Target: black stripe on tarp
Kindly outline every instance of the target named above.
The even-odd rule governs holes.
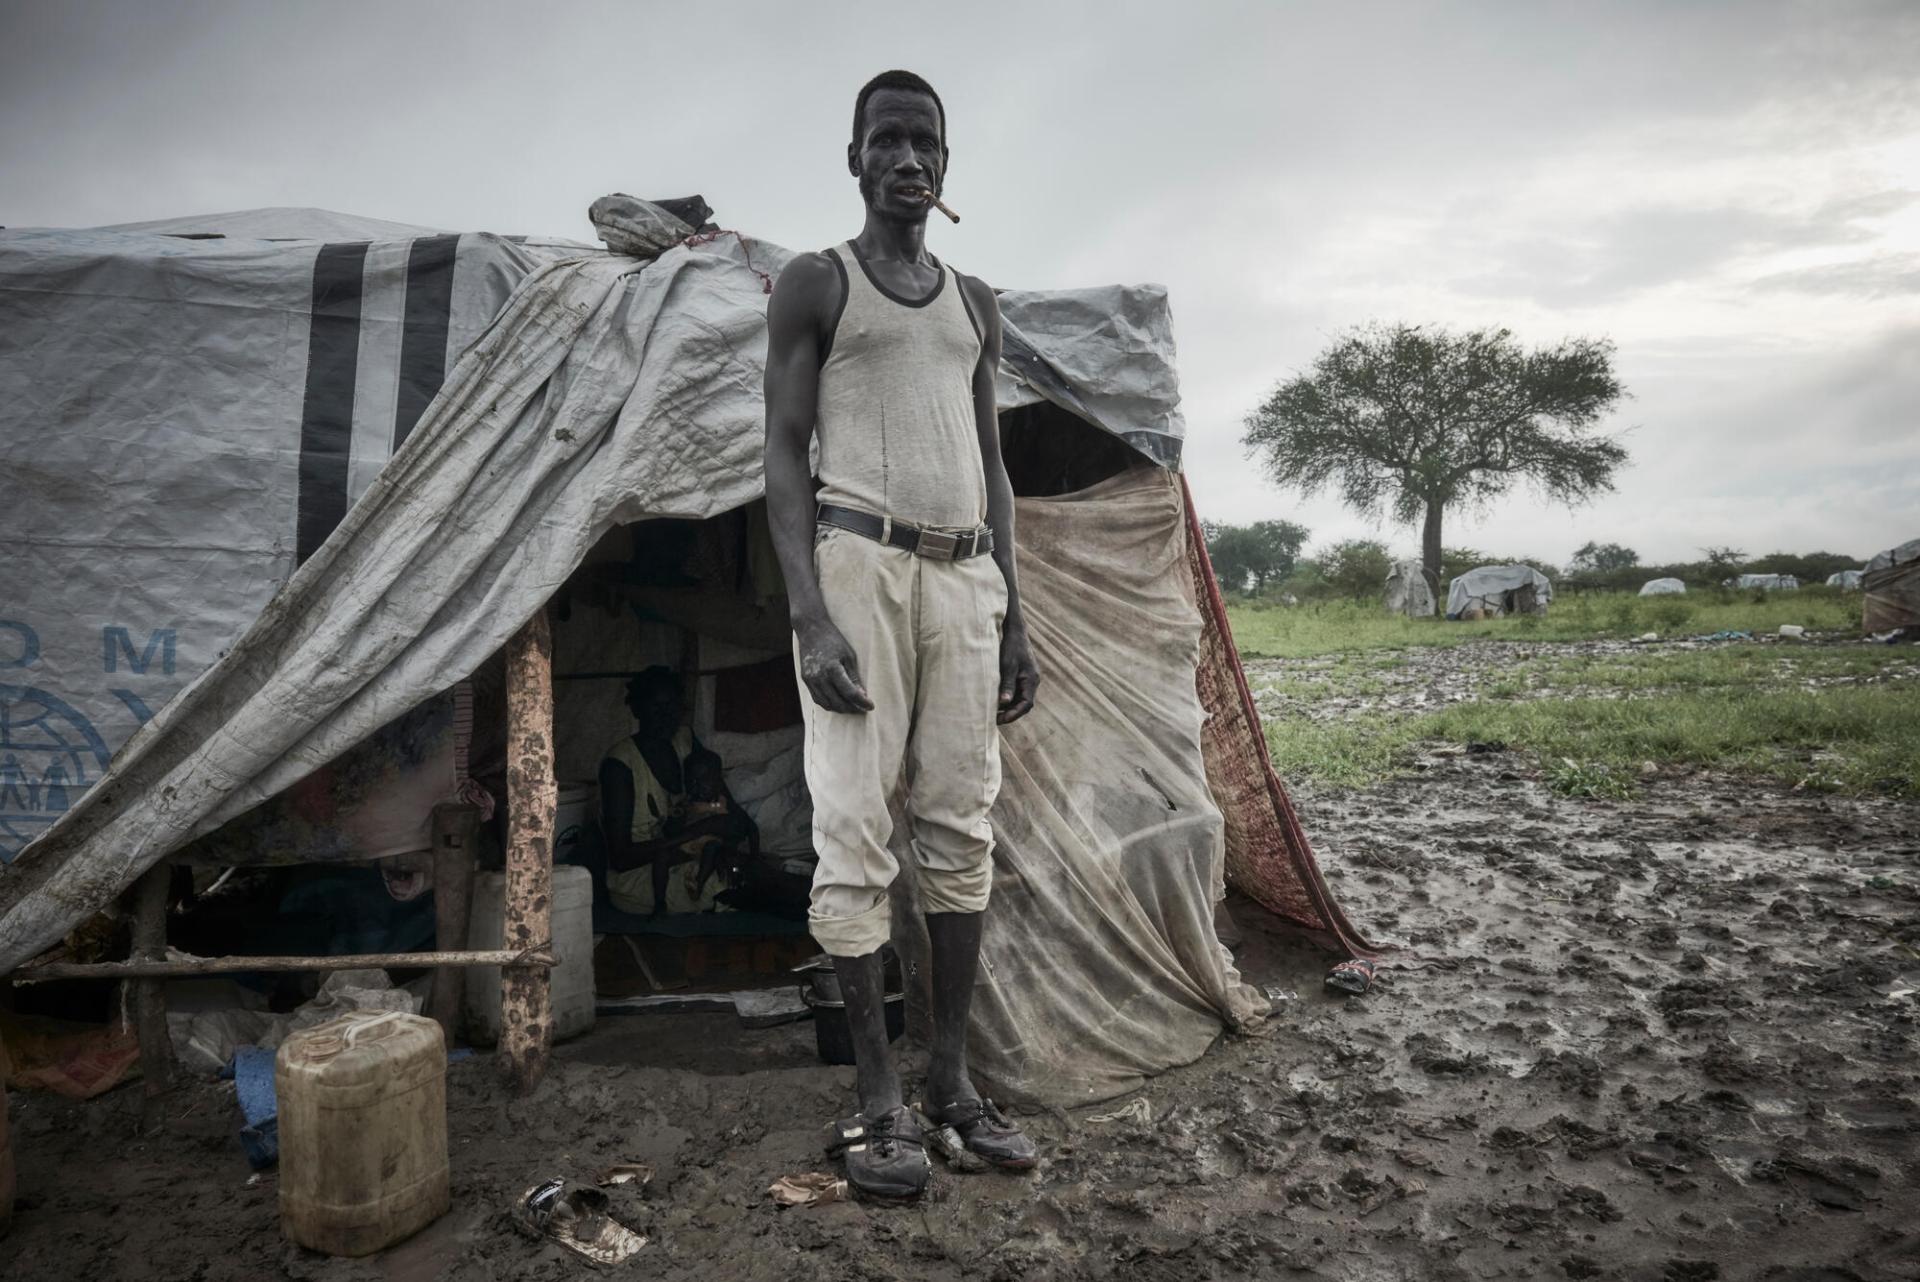
[[[393,450],[398,451],[444,382],[456,252],[459,235],[444,235],[415,239],[409,253],[393,441]]]
[[[367,243],[323,244],[316,258],[313,283],[307,377],[301,428],[296,533],[296,561],[304,562],[320,546],[345,515],[361,311]]]

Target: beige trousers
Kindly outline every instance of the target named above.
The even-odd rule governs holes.
[[[888,888],[897,874],[888,801],[906,769],[908,818],[921,907],[925,912],[980,912],[989,900],[993,838],[987,817],[999,788],[1001,774],[997,723],[1000,632],[1008,601],[1004,576],[990,555],[950,562],[927,559],[850,532],[821,526],[815,544],[815,568],[830,619],[849,642],[874,709],[861,715],[822,710],[801,685],[805,722],[805,772],[814,807],[813,836],[818,857],[808,922],[814,939],[832,956],[858,957],[876,951],[889,937]]]

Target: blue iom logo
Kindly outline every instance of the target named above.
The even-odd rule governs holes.
[[[56,696],[32,687],[0,684],[0,862],[11,862],[26,844],[62,815],[106,770],[112,755],[90,721]]]

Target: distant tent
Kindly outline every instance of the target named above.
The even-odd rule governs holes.
[[[1385,583],[1384,605],[1387,613],[1416,617],[1431,617],[1435,612],[1436,605],[1433,592],[1427,581],[1423,568],[1418,562],[1400,561],[1394,563]]]
[[[1796,576],[1785,574],[1742,574],[1735,579],[1731,585],[1737,589],[1797,590],[1800,585]]]
[[[1879,554],[1870,560],[1862,577],[1864,627],[1867,632],[1877,633],[1900,628],[1920,627],[1920,539],[1915,539]]]
[[[1826,581],[1826,586],[1839,588],[1847,590],[1861,590],[1864,571],[1860,570],[1843,570],[1830,575]]]
[[[1638,594],[1642,597],[1675,594],[1685,594],[1686,588],[1684,581],[1677,578],[1667,577],[1649,581],[1643,585]]]
[[[1552,599],[1552,585],[1546,576],[1531,566],[1522,565],[1481,566],[1454,578],[1449,585],[1446,618],[1455,620],[1522,614],[1545,614]]]

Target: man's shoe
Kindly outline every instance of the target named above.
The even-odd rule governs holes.
[[[1037,1147],[987,1098],[958,1101],[934,1113],[931,1120],[937,1125],[952,1126],[969,1150],[997,1169],[1012,1171],[1032,1170],[1038,1163]]]
[[[861,1113],[835,1124],[827,1153],[843,1157],[847,1180],[853,1191],[865,1200],[894,1203],[912,1202],[920,1196],[932,1176],[919,1125],[910,1109],[898,1105],[874,1120]]]

